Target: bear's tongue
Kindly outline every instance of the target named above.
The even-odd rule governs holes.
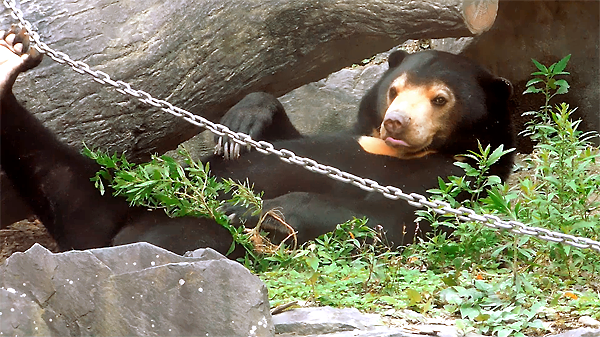
[[[409,144],[402,140],[398,140],[391,137],[388,137],[384,140],[391,145],[396,146],[404,146],[408,147],[409,145]]]

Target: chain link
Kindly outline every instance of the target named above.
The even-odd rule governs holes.
[[[453,214],[463,221],[474,221],[482,223],[488,227],[499,230],[506,230],[516,234],[528,235],[543,240],[560,243],[583,249],[589,248],[600,253],[600,242],[587,238],[578,237],[553,231],[543,228],[532,227],[517,221],[505,221],[494,215],[478,215],[472,210],[462,206],[457,209],[452,208],[447,202],[436,200],[428,200],[425,196],[415,193],[406,194],[401,189],[391,186],[383,186],[374,180],[362,178],[341,170],[337,168],[321,164],[309,158],[298,156],[291,151],[284,149],[278,150],[271,144],[265,141],[255,141],[248,135],[231,131],[228,127],[213,122],[180,108],[174,106],[166,101],[154,98],[145,91],[133,89],[127,82],[112,80],[109,75],[101,71],[94,71],[85,63],[73,60],[66,54],[52,49],[42,41],[30,22],[24,19],[22,11],[16,7],[16,0],[3,0],[3,4],[12,11],[12,14],[28,32],[35,44],[35,48],[44,53],[57,62],[70,65],[72,69],[82,74],[91,75],[95,81],[112,86],[121,93],[135,97],[141,101],[187,121],[197,126],[205,128],[219,136],[227,135],[232,141],[241,145],[250,146],[262,153],[276,155],[284,162],[299,165],[310,171],[325,175],[342,182],[352,184],[366,191],[382,193],[386,198],[395,200],[402,199],[408,202],[411,206],[420,207],[426,206],[439,214]]]

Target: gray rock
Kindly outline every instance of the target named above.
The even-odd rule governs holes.
[[[0,266],[1,281],[0,294],[0,333],[9,336],[242,336],[273,336],[274,329],[270,314],[266,287],[259,279],[238,263],[232,261],[209,249],[201,249],[183,257],[146,243],[139,243],[125,246],[53,254],[37,244],[24,253],[15,253]]]
[[[352,337],[356,336],[363,337],[411,337],[424,336],[455,337],[459,335],[454,327],[450,326],[417,324],[409,329],[385,326],[380,316],[376,314],[363,314],[355,309],[339,309],[328,307],[321,307],[317,308],[304,308],[294,309],[272,316],[277,336],[282,337],[300,336],[315,337]],[[470,333],[467,337],[480,337],[482,336]]]
[[[351,129],[356,121],[358,107],[363,96],[370,87],[378,80],[380,76],[387,68],[387,63],[342,69],[322,80],[305,85],[288,93],[279,98],[294,125],[305,134],[312,135]]]
[[[546,337],[599,337],[600,335],[600,329],[583,328],[579,328],[574,330],[573,330],[562,333],[557,335],[552,335]]]
[[[433,39],[431,43],[431,48],[434,49],[451,53],[455,54],[459,54],[469,46],[473,41],[473,37],[462,37],[460,38],[451,38],[437,39]]]
[[[353,308],[338,309],[330,307],[319,307],[315,308],[300,308],[289,310],[274,316],[273,319],[276,333],[292,333],[300,335],[322,334],[326,334],[335,332],[372,329],[383,324],[379,315],[371,314],[362,314],[357,309]]]
[[[555,105],[563,101],[569,103],[571,107],[579,107],[574,115],[583,120],[581,129],[600,131],[600,1],[562,1],[558,0],[546,1],[529,0],[527,1],[501,1],[499,5],[498,16],[492,29],[476,38],[463,52],[467,56],[478,61],[496,74],[510,80],[515,87],[514,103],[517,123],[519,130],[527,119],[519,117],[522,112],[538,109],[544,103],[542,95],[521,95],[532,72],[537,71],[530,59],[534,58],[543,64],[549,65],[558,61],[567,55],[572,54],[567,70],[572,75],[565,77],[571,86],[568,94],[555,97],[553,101]],[[531,148],[528,139],[520,138],[519,149],[522,152]],[[597,145],[600,140],[596,139]]]
[[[399,329],[390,328],[386,328],[382,327],[371,330],[357,330],[337,332],[325,334],[297,335],[299,334],[278,334],[275,336],[282,337],[294,337],[298,336],[309,337],[424,337],[428,335],[420,334],[415,334]]]
[[[337,309],[329,307],[321,307],[319,308],[307,308],[293,309],[273,316],[274,325],[278,337],[302,336],[307,337],[416,337],[420,336],[455,337],[463,336],[468,337],[485,337],[482,335],[470,332],[465,335],[459,333],[455,327],[450,325],[417,323],[400,327],[386,327],[378,314],[363,314],[354,309]],[[600,329],[580,328],[550,337],[593,337],[600,336]],[[399,315],[404,318],[402,311],[394,312],[394,316]]]

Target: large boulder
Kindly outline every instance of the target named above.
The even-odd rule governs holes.
[[[527,111],[536,110],[545,102],[542,96],[533,94],[521,95],[532,72],[537,70],[531,61],[532,57],[547,66],[572,53],[567,69],[572,74],[565,77],[571,85],[569,94],[554,97],[554,104],[564,101],[578,108],[574,116],[583,120],[581,126],[583,130],[600,130],[600,1],[566,1],[556,0],[540,1],[536,0],[522,1],[505,1],[499,2],[498,16],[494,25],[490,30],[473,39],[473,42],[464,49],[463,54],[479,62],[498,75],[509,79],[515,87],[513,99],[517,127],[520,131],[528,118],[521,118],[520,114]],[[519,137],[519,150],[526,151],[532,148],[528,140]]]
[[[54,254],[37,244],[24,253],[15,253],[0,266],[0,334],[7,336],[232,336],[274,336],[274,328],[269,310],[267,290],[264,284],[241,265],[224,257],[211,249],[199,249],[183,257],[146,243],[139,243],[124,246]]]

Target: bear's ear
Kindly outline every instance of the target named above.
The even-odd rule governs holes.
[[[507,79],[502,77],[498,77],[497,80],[503,84],[500,84],[505,92],[506,96],[507,99],[511,97],[513,95],[514,91],[514,89],[512,83]]]
[[[489,83],[487,87],[489,92],[494,94],[494,96],[502,100],[506,101],[512,96],[513,92],[513,87],[511,83],[508,79],[501,77],[494,77]]]
[[[400,65],[400,64],[403,60],[408,54],[406,51],[402,50],[396,50],[389,55],[388,60],[389,68],[394,68]]]

